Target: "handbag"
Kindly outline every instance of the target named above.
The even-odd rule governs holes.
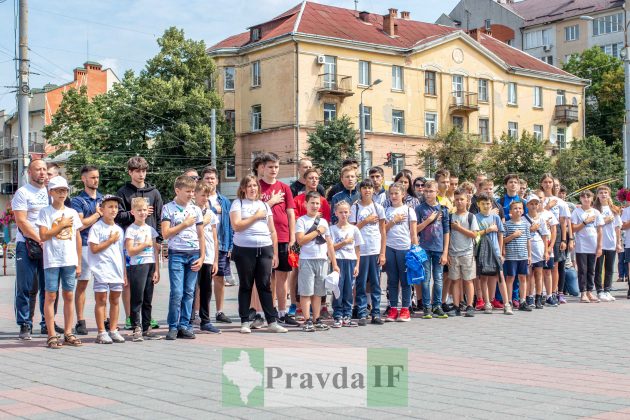
[[[312,225],[305,234],[305,235],[313,232],[317,230],[319,224],[321,219],[320,217],[316,217]],[[314,239],[315,243],[320,245],[326,243],[326,239],[320,235],[319,235]]]
[[[24,237],[25,243],[26,248],[29,259],[37,261],[43,259],[43,250],[39,242],[27,237]]]

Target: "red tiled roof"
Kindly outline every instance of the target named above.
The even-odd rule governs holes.
[[[577,16],[588,15],[594,13],[598,13],[613,8],[619,8],[623,7],[623,0],[524,0],[510,4],[504,4],[505,7],[512,10],[525,19],[525,26],[530,26],[547,22],[559,20]]]

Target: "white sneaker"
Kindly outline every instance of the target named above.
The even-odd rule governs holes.
[[[609,299],[609,301],[614,301],[617,299],[609,292],[605,292],[607,296]]]
[[[601,302],[608,302],[611,300],[608,297],[606,292],[600,292],[599,294],[598,292],[598,297]]]
[[[278,333],[287,333],[288,331],[287,329],[278,324],[278,322],[274,322],[270,324],[269,324],[267,329],[269,332]]]
[[[124,343],[125,341],[124,337],[120,334],[118,330],[108,332],[111,339],[114,343]]]
[[[445,304],[449,305],[453,304],[453,299],[452,295],[449,294],[447,297]]]
[[[114,342],[113,341],[110,337],[107,332],[101,332],[103,333],[99,333],[96,338],[95,343],[100,344],[111,344]]]
[[[241,323],[241,327],[240,332],[242,334],[247,334],[251,333],[250,323],[248,322],[243,322],[245,323]]]

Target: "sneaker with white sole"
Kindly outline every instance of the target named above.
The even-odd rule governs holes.
[[[607,296],[609,299],[609,301],[615,301],[616,299],[610,292],[606,292]]]
[[[513,312],[512,305],[508,303],[507,302],[504,306],[504,314],[507,315],[511,315],[515,314]]]
[[[599,292],[597,296],[601,302],[610,302],[610,300],[607,295],[607,293],[602,291],[603,292]]]
[[[250,326],[252,330],[253,329],[259,329],[264,327],[265,325],[265,321],[263,317],[261,315],[257,314],[256,314]]]
[[[113,342],[112,338],[109,336],[107,332],[100,332],[102,333],[98,333],[96,338],[95,341],[96,344],[112,344]]]
[[[144,342],[142,330],[139,326],[135,326],[133,330],[132,339],[133,342]]]
[[[245,322],[241,323],[240,333],[243,334],[247,334],[251,333],[251,326],[250,322]]]
[[[109,332],[109,336],[114,343],[124,343],[125,341],[124,337],[119,333],[118,329],[114,330]]]
[[[287,333],[288,331],[287,329],[280,325],[279,324],[278,322],[273,322],[269,324],[267,328],[268,331],[274,333]]]

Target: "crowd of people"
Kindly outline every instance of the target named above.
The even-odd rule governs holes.
[[[292,326],[306,332],[408,321],[413,317],[428,319],[501,311],[507,315],[566,304],[566,295],[576,295],[582,303],[610,302],[616,299],[610,294],[618,252],[620,279],[628,272],[622,236],[630,248],[630,207],[622,208],[614,204],[609,186],[598,186],[595,196],[590,190],[581,191],[577,205],[566,200],[566,190],[552,174],[545,174],[533,189],[516,174],[506,174],[498,200],[494,183],[484,175],[460,183],[457,175],[439,169],[433,179],[414,178],[408,169],[398,173],[387,189],[382,167],[371,167],[367,178],[359,180],[357,160],[344,160],[338,183],[325,190],[318,171],[307,158],[298,161],[299,178],[289,186],[278,179],[280,158],[271,152],[255,158],[251,174],[240,180],[236,198],[231,201],[218,191],[219,174],[216,168],[188,169],[174,180],[173,200],[165,204],[159,191],[146,182],[148,163],[143,157],[131,157],[126,165],[130,180],[113,195],[99,192],[99,168],[87,165],[79,171],[84,189],[70,200],[68,183],[55,164],[33,159],[28,168],[29,182],[16,192],[11,203],[17,222],[15,312],[21,340],[31,340],[37,298],[42,319],[39,325],[50,349],[82,345],[81,337],[89,334],[85,313],[86,290],[92,280],[95,300],[96,343],[106,344],[126,342],[119,330],[120,299],[131,341],[194,339],[197,320],[199,331],[221,334],[216,324],[233,323],[224,310],[224,289],[232,277],[230,262],[235,264],[238,275],[238,312],[241,334],[260,328],[283,334]],[[170,291],[166,335],[158,333],[159,324],[151,317],[154,286],[160,282],[161,242],[166,241]],[[421,278],[410,276],[408,255],[421,249],[423,257]],[[63,303],[63,327],[55,323],[60,286]],[[385,283],[387,301],[381,306],[381,285]],[[214,293],[216,311],[211,315],[211,300]]]

